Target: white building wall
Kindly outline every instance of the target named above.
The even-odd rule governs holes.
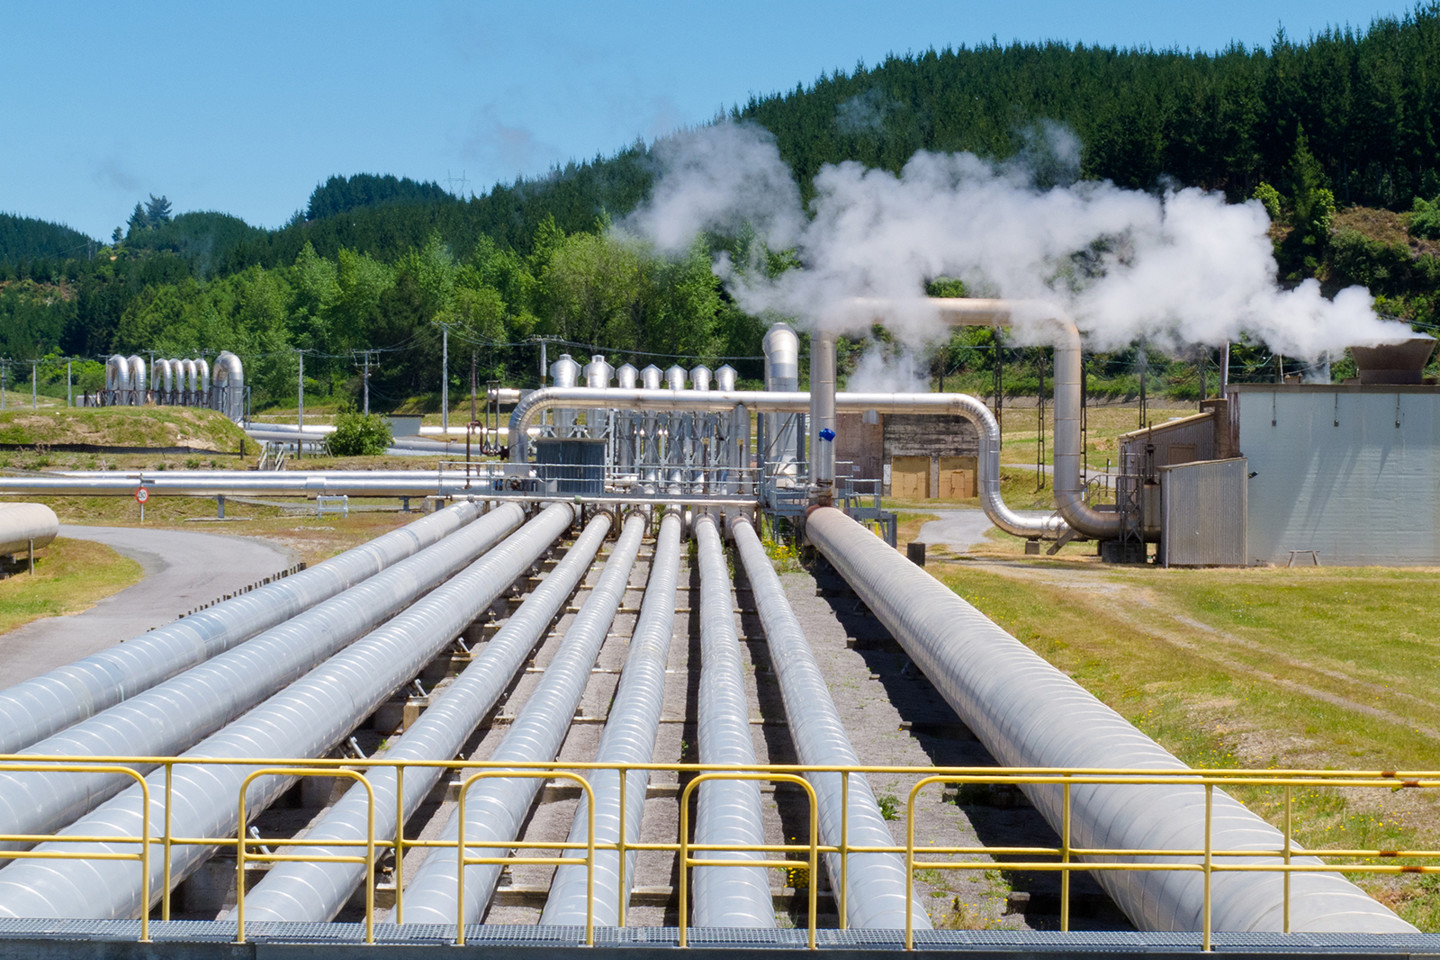
[[[1244,385],[1238,389],[1239,446],[1253,473],[1248,490],[1248,545],[1252,562],[1288,563],[1293,550],[1315,550],[1324,565],[1405,564],[1440,564],[1440,394],[1433,387],[1277,386]]]

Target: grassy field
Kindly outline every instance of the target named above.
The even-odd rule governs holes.
[[[37,619],[80,612],[142,579],[139,564],[116,553],[106,546],[88,541],[58,538],[49,545],[38,550],[34,576],[27,574],[25,558],[19,558],[10,570],[15,574],[0,581],[0,634]]]
[[[109,407],[105,408],[61,408],[45,411],[23,409],[0,412],[0,443],[35,445],[74,443],[111,446],[194,447],[222,454],[236,452],[244,436],[239,427],[218,412],[185,407],[145,408]]]
[[[1191,571],[1109,567],[1090,562],[1036,560],[930,565],[932,574],[1181,758],[1196,767],[1263,769],[1434,770],[1440,711],[1432,688],[1440,679],[1440,610],[1428,598],[1436,571],[1374,568],[1334,568]],[[1298,790],[1296,795],[1297,841],[1311,848],[1435,849],[1440,843],[1440,798],[1427,791]],[[1433,877],[1357,877],[1364,887],[1423,929],[1440,929],[1440,886]],[[1282,809],[1280,790],[1235,790],[1254,810],[1279,824]]]
[[[1118,436],[1141,428],[1138,404],[1098,404],[1088,406],[1086,420],[1086,464],[1093,469],[1103,470],[1108,462],[1113,466],[1118,466]],[[1002,464],[1035,466],[1039,434],[1037,410],[1032,401],[1029,406],[1012,405],[1005,408],[1001,454]],[[1189,416],[1199,413],[1197,405],[1175,405],[1173,401],[1167,401],[1167,405],[1149,404],[1146,411],[1146,424],[1158,425],[1174,418]],[[1054,465],[1053,439],[1054,405],[1047,402],[1045,410],[1045,454],[1042,462]]]

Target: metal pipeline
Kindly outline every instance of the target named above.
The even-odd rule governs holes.
[[[924,571],[836,509],[813,509],[806,520],[806,535],[874,613],[1000,765],[1016,767],[1187,770],[1179,760]],[[1205,848],[1206,790],[1200,785],[1075,785],[1071,787],[1070,845],[1081,848],[1198,850]],[[1411,932],[1415,929],[1336,873],[1296,872],[1289,875],[1291,932],[1343,931],[1357,933]],[[1203,916],[1205,879],[1197,872],[1101,872],[1095,878],[1139,928],[1153,930],[1199,930]],[[1279,872],[1217,872],[1211,875],[1212,928],[1221,931],[1282,931],[1285,880]],[[1283,835],[1219,789],[1213,791],[1213,850],[1280,850]],[[1057,787],[1024,787],[1026,794],[1056,831],[1063,831],[1063,792]],[[1226,866],[1280,864],[1280,857],[1226,857]],[[1197,856],[1133,857],[1136,862],[1199,863]],[[1291,863],[1323,867],[1317,858],[1293,857]]]
[[[491,761],[514,762],[554,759],[563,743],[597,657],[624,596],[648,522],[641,513],[630,514],[594,588],[565,633],[558,651],[491,757]],[[465,793],[467,856],[493,855],[493,848],[468,846],[472,843],[513,841],[543,782],[537,778],[489,778],[474,782]],[[395,916],[396,922],[453,923],[457,917],[458,895],[455,851],[437,847],[431,851],[404,892],[404,916]],[[499,864],[475,865],[465,867],[465,923],[481,921],[502,871]],[[454,842],[460,834],[458,809],[440,836]]]
[[[437,700],[376,760],[393,761],[443,761],[453,758],[500,697],[592,563],[612,524],[608,513],[597,514],[571,548]],[[362,863],[309,862],[276,863],[245,899],[247,920],[322,921],[332,920],[366,876]],[[344,856],[353,848],[343,844],[366,841],[372,813],[371,796],[361,785],[355,785],[306,833],[307,845],[286,850],[293,856]],[[373,792],[373,829],[376,837],[393,837],[396,828],[396,768],[380,766],[366,772]],[[409,820],[446,770],[441,767],[417,767],[407,770],[403,780],[403,820]],[[340,842],[340,847],[326,846],[327,842]]]
[[[663,702],[668,653],[673,631],[680,560],[682,520],[678,511],[668,510],[662,520],[645,594],[628,654],[595,759],[602,763],[648,763],[652,758]],[[620,775],[615,771],[592,771],[590,782],[593,790],[595,843],[617,843],[622,835],[634,842],[640,839],[645,797],[650,777],[649,770],[632,770],[625,775],[626,809],[621,809]],[[622,860],[615,851],[595,852],[593,916],[595,925],[612,926],[620,923],[620,899],[629,900],[638,852],[630,848]],[[558,866],[540,920],[541,925],[585,924],[587,915],[587,870],[583,863]],[[582,797],[569,834],[570,842],[586,842],[589,803]]]
[[[779,580],[750,522],[740,519],[731,523],[734,541],[753,592],[756,609],[762,619],[799,762],[806,765],[858,766],[860,762],[845,732],[824,679]],[[851,853],[846,864],[839,853],[824,856],[833,890],[844,890],[848,925],[853,928],[900,929],[906,927],[906,894],[910,881],[901,858],[891,853]],[[839,773],[813,773],[805,775],[815,790],[822,844],[839,845],[844,834],[853,846],[889,846],[895,843],[864,774],[849,774],[847,811],[844,800],[843,779]],[[916,897],[911,899],[913,924],[916,929],[930,929],[929,919]],[[848,817],[848,836],[842,828]]]
[[[343,495],[358,497],[396,498],[438,495],[460,497],[484,494],[481,490],[467,488],[463,471],[438,474],[434,471],[417,472],[410,478],[369,478],[362,471],[351,472],[348,477],[338,474],[310,474],[283,472],[267,475],[251,472],[246,476],[224,476],[172,475],[166,474],[145,475],[144,484],[152,496],[172,496],[206,498],[221,496],[244,497],[307,497]],[[35,496],[134,496],[138,484],[136,478],[112,475],[108,477],[0,477],[0,494]]]
[[[0,505],[0,555],[16,555],[34,548],[46,546],[58,535],[59,523],[57,516],[49,507],[41,504],[12,503]]]
[[[1027,517],[1014,512],[1002,500],[1000,482],[1000,432],[997,422],[981,400],[965,394],[837,393],[834,408],[839,412],[863,412],[873,410],[888,414],[905,413],[960,416],[976,426],[979,443],[980,502],[988,518],[1000,529],[1019,537],[1056,539],[1066,530],[1066,523],[1057,516]],[[524,437],[529,425],[547,409],[562,405],[573,408],[609,408],[634,411],[687,410],[724,413],[740,405],[761,413],[807,413],[811,407],[809,392],[736,391],[688,391],[563,388],[546,388],[528,393],[511,413],[511,436]],[[529,449],[522,439],[511,446],[513,462],[524,463]],[[4,491],[9,478],[0,478],[0,491]]]
[[[715,518],[707,514],[696,517],[694,528],[701,579],[701,656],[697,737],[700,762],[709,766],[753,767],[756,763],[749,721],[749,706],[734,615],[734,603],[724,550]],[[774,907],[766,868],[742,864],[764,858],[758,851],[705,851],[697,854],[707,859],[736,861],[736,866],[694,868],[692,925],[703,927],[775,927]],[[695,844],[764,845],[759,783],[752,780],[712,780],[700,786],[694,836]]]
[[[836,335],[831,331],[817,330],[812,336],[810,410],[810,422],[811,478],[817,501],[828,506],[833,499],[835,462],[834,441],[836,434]]]
[[[21,751],[20,756],[171,756],[216,730],[400,611],[491,547],[521,524],[524,514],[519,505],[506,504],[420,552],[238,646]],[[34,771],[7,773],[0,767],[0,825],[6,833],[40,834],[70,821],[134,781],[130,777],[112,773],[81,774]]]
[[[443,538],[473,520],[477,512],[473,504],[457,504],[354,548],[307,569],[0,691],[0,753],[12,753],[105,709],[293,617]]]
[[[238,422],[244,418],[245,407],[243,366],[238,356],[228,351],[222,351],[217,358],[211,372],[214,395],[210,401],[211,407],[220,411],[232,420]]]
[[[1056,305],[1042,301],[969,298],[929,298],[910,301],[867,299],[851,300],[839,307],[834,318],[848,324],[878,322],[897,315],[922,316],[953,326],[1017,327],[1030,332],[1042,332],[1054,346],[1054,404],[1055,408],[1053,492],[1058,513],[1069,526],[1085,536],[1101,539],[1118,539],[1123,533],[1124,518],[1118,513],[1100,513],[1085,502],[1080,470],[1083,453],[1080,428],[1081,406],[1081,338],[1078,328]],[[1142,530],[1146,539],[1158,540],[1159,530]]]
[[[184,753],[184,758],[294,758],[319,756],[334,747],[393,693],[412,678],[539,558],[573,519],[572,506],[557,503],[445,584],[241,718]],[[134,854],[135,842],[93,843],[64,837],[140,837],[148,815],[152,838],[164,835],[167,770],[161,769],[147,775],[150,797],[147,810],[137,783],[35,850],[56,859],[25,859],[0,870],[0,917],[132,918],[150,905],[142,903],[140,877],[134,861],[93,859],[98,855]],[[175,837],[222,837],[235,835],[239,819],[236,800],[246,777],[264,767],[255,764],[197,765],[173,767],[169,827]],[[247,812],[258,815],[294,778],[275,774],[254,779],[244,793]],[[213,853],[214,847],[182,845],[171,848],[171,879],[183,879]],[[152,899],[160,896],[165,862],[157,845],[150,862]]]

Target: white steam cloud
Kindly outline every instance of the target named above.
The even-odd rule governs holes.
[[[701,229],[732,229],[747,221],[771,249],[795,248],[802,266],[771,279],[718,260],[716,267],[741,305],[755,314],[774,311],[810,324],[833,323],[840,304],[853,297],[919,299],[928,280],[942,276],[962,279],[974,295],[1046,300],[1069,312],[1095,349],[1115,349],[1143,337],[1156,346],[1218,345],[1247,333],[1286,355],[1311,358],[1355,344],[1394,342],[1411,336],[1408,326],[1376,317],[1367,290],[1354,286],[1327,300],[1313,280],[1287,291],[1279,288],[1265,212],[1258,202],[1227,204],[1221,194],[1186,187],[1157,196],[1094,181],[1040,188],[1032,158],[1044,158],[1041,182],[1062,182],[1078,155],[1078,143],[1061,127],[1039,126],[1022,161],[996,165],[969,154],[916,153],[898,176],[851,162],[821,168],[807,219],[797,187],[770,134],[754,126],[723,123],[674,137],[656,149],[663,166],[651,200],[623,224],[667,252],[685,249]],[[926,343],[946,336],[931,313],[919,308],[886,324],[906,343]]]
[[[929,388],[929,374],[921,360],[913,350],[902,347],[898,353],[891,354],[880,342],[872,342],[862,354],[847,380],[845,389],[854,392],[907,393],[927,392]]]

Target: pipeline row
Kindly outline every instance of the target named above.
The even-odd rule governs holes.
[[[550,504],[527,519],[520,505],[459,503],[345,554],[0,694],[6,749],[19,757],[148,755],[240,761],[146,771],[144,788],[122,773],[0,770],[0,832],[23,837],[55,834],[33,848],[45,858],[15,860],[0,870],[0,917],[125,918],[150,909],[161,894],[166,862],[153,858],[147,904],[136,863],[117,858],[135,845],[93,839],[142,834],[223,838],[240,828],[236,798],[255,816],[272,804],[296,779],[244,760],[327,756],[540,564],[578,520],[573,504]],[[676,616],[686,567],[685,520],[673,507],[656,515],[596,513],[539,583],[416,720],[387,746],[383,759],[442,763],[460,755],[508,763],[578,759],[636,765],[655,758],[675,637],[688,635]],[[1032,767],[1181,769],[1180,762],[948,590],[837,510],[817,509],[807,518],[806,534],[1002,765]],[[763,631],[796,761],[834,768],[860,765],[806,636],[750,520],[734,516],[725,524]],[[694,717],[700,763],[743,767],[756,763],[732,582],[717,519],[699,514],[691,524],[698,581],[700,672]],[[694,873],[692,925],[765,929],[777,923],[769,872],[747,848],[765,840],[760,789],[753,780],[711,780],[700,786],[693,843],[723,848]],[[1200,848],[1207,810],[1203,787],[1074,786],[1072,844],[1154,850]],[[295,857],[353,854],[373,818],[376,836],[390,836],[436,796],[444,766],[373,769],[369,789],[354,785],[307,828]],[[532,835],[544,779],[504,769],[454,785],[461,799],[432,836],[458,844],[468,858],[494,856],[494,847],[561,837]],[[408,857],[391,865],[403,894],[389,920],[406,923],[482,922],[489,916],[504,872],[497,863],[456,865],[456,848],[433,847],[408,874]],[[821,861],[850,928],[928,927],[899,855],[837,852]],[[296,861],[275,864],[246,896],[247,920],[334,920],[367,879],[362,864]],[[555,868],[538,921],[541,925],[622,924],[640,872],[640,854],[596,852],[594,870],[572,861]],[[570,844],[632,844],[644,837],[649,772],[593,772],[563,834]],[[1148,929],[1197,929],[1205,897],[1197,873],[1102,872],[1105,890],[1136,924]],[[1291,929],[1384,932],[1412,929],[1335,873],[1294,874]],[[821,844],[884,847],[896,842],[864,775],[809,774]],[[1215,929],[1275,930],[1283,900],[1278,873],[1222,873],[1212,880]],[[626,653],[594,754],[566,757],[565,747],[607,641],[619,635]],[[1280,835],[1219,791],[1210,814],[1219,849],[1274,849]],[[475,738],[542,646],[553,653],[497,742]],[[615,635],[650,529],[656,529],[633,629]],[[172,884],[197,871],[216,848],[184,844],[168,854]],[[1035,808],[1060,832],[1060,788],[1029,788]],[[585,598],[565,621],[567,600]]]

